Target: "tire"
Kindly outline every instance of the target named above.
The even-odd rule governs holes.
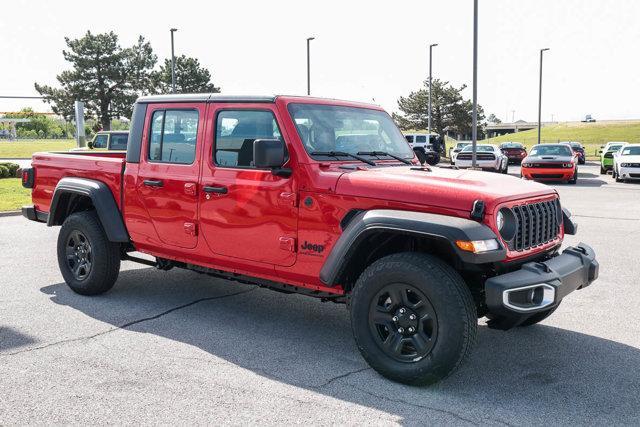
[[[106,292],[112,288],[117,279],[120,267],[120,259],[119,244],[109,241],[95,211],[87,211],[71,214],[64,222],[59,233],[57,245],[58,262],[60,270],[68,286],[75,292],[82,295],[97,295]]]
[[[540,322],[552,315],[556,311],[560,304],[548,310],[537,313],[533,315],[519,325],[519,327],[526,327],[531,326]]]
[[[578,179],[578,171],[576,167],[573,177],[568,181],[568,184],[576,184]]]
[[[415,149],[414,151],[418,159],[421,164],[425,164],[427,161],[426,155],[423,149]]]
[[[600,169],[600,174],[602,175],[606,175],[607,171],[604,167],[601,166]]]
[[[398,253],[379,259],[368,267],[357,280],[350,298],[351,323],[356,343],[362,355],[371,367],[386,378],[409,385],[425,385],[434,383],[448,377],[468,357],[475,343],[477,334],[477,319],[476,308],[471,293],[460,275],[452,268],[441,260],[430,255],[417,253]],[[391,350],[394,343],[397,351]],[[411,333],[412,324],[415,332]]]
[[[505,169],[501,172],[504,174],[508,174],[509,163],[507,161],[504,168]]]

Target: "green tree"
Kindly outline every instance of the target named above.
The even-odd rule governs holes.
[[[176,58],[176,92],[181,93],[216,93],[220,92],[220,88],[215,86],[211,79],[212,79],[210,71],[204,67],[200,65],[198,59],[182,55]],[[151,73],[151,83],[150,92],[158,94],[167,93],[171,93],[172,89],[171,60],[166,59],[160,69]]]
[[[84,101],[87,116],[97,118],[102,128],[109,131],[111,118],[130,117],[135,99],[149,87],[151,71],[157,60],[149,43],[141,35],[132,47],[122,48],[118,42],[118,36],[114,33],[92,34],[89,30],[82,38],[72,40],[65,37],[68,50],[63,50],[63,57],[72,65],[72,69],[63,71],[57,78],[60,88],[35,83],[36,90],[42,95],[46,97],[45,101],[51,104],[54,112],[70,120],[74,117],[74,100]]]
[[[60,122],[44,114],[34,112],[32,108],[28,107],[24,107],[19,112],[6,114],[5,117],[10,118],[25,118],[30,120],[29,122],[16,124],[16,130],[19,136],[24,136],[45,138],[56,137],[60,137],[65,133]]]
[[[470,134],[472,126],[472,102],[461,95],[466,86],[455,87],[448,82],[433,78],[432,85],[432,130],[443,136],[446,129],[455,133],[464,134]],[[401,129],[406,130],[428,129],[428,81],[424,81],[424,87],[417,91],[411,92],[408,96],[399,98],[398,103],[400,114],[394,113],[393,118]],[[478,104],[478,124],[485,120],[483,108]],[[481,125],[477,133],[482,134]]]
[[[498,124],[502,123],[502,122],[495,114],[491,113],[487,118],[487,122],[489,123]]]

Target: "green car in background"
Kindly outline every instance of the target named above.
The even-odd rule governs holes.
[[[618,142],[614,141],[612,142],[607,142],[605,146],[601,147],[600,154],[600,174],[605,174],[613,168],[613,159],[614,153],[618,151],[622,147],[628,144],[627,142]]]

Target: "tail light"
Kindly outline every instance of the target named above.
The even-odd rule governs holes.
[[[32,188],[34,187],[35,177],[35,170],[32,168],[25,168],[23,169],[22,170],[22,186],[25,188]]]

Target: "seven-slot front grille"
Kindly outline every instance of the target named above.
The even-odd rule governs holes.
[[[511,208],[517,220],[517,231],[513,240],[508,243],[509,249],[519,251],[526,250],[549,242],[555,239],[558,235],[560,227],[557,213],[559,208],[556,200],[520,205]]]

